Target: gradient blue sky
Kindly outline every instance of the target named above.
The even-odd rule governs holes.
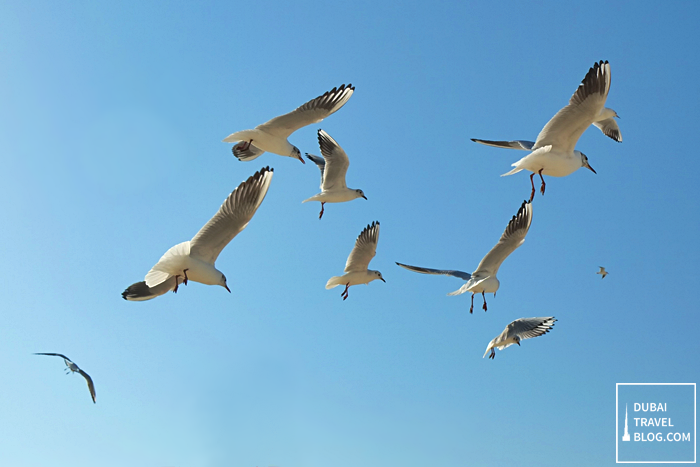
[[[611,465],[615,460],[615,382],[698,382],[699,189],[695,138],[700,120],[698,2],[430,2],[168,2],[8,1],[0,3],[0,184],[3,190],[0,284],[3,300],[0,328],[0,462],[7,466],[344,467],[470,465],[576,466]],[[547,195],[535,197],[533,222],[525,244],[503,263],[497,297],[488,296],[489,310],[468,313],[469,295],[445,296],[462,285],[458,279],[415,274],[397,267],[394,262],[473,271],[531,190],[526,173],[500,178],[523,153],[476,145],[469,139],[531,139],[568,100],[594,61],[610,60],[613,82],[607,105],[620,113],[621,145],[591,127],[577,143],[599,174],[581,170],[565,178],[548,178]],[[247,228],[223,251],[217,263],[233,290],[194,284],[146,303],[125,302],[119,294],[140,279],[170,246],[191,238],[240,182],[267,164],[276,170],[269,194]],[[348,186],[362,188],[369,199],[328,206],[321,222],[318,203],[300,203],[318,192],[318,169],[269,153],[250,163],[236,161],[223,137],[287,112],[343,82],[357,87],[346,107],[320,124],[301,129],[289,139],[304,152],[318,153],[316,129],[326,129],[349,153]],[[374,219],[382,222],[378,251],[371,265],[388,280],[351,288],[348,301],[323,288],[328,277],[340,274],[358,233]],[[513,318],[554,315],[558,320],[553,332],[497,354],[495,361],[481,358],[487,345]],[[82,378],[63,375],[61,359],[32,356],[33,352],[64,352],[94,378],[98,400],[93,406]],[[597,266],[605,266],[611,274],[601,281]]]

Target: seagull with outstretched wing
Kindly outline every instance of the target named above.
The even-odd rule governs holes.
[[[55,356],[63,358],[66,365],[66,374],[76,372],[83,376],[87,382],[88,387],[93,403],[96,403],[96,394],[94,384],[91,378],[87,373],[82,370],[73,362],[69,358],[64,355],[56,353],[35,353],[35,355]]]
[[[507,176],[526,170],[531,172],[531,202],[535,195],[534,178],[535,173],[539,174],[541,181],[541,193],[544,195],[546,185],[542,175],[561,177],[569,175],[580,168],[585,167],[596,173],[589,163],[586,155],[575,149],[576,144],[583,132],[591,125],[596,126],[607,136],[618,142],[622,142],[622,137],[615,118],[620,118],[615,111],[605,107],[611,83],[611,73],[608,61],[601,61],[594,64],[570,99],[569,104],[560,110],[542,129],[535,142],[521,140],[511,141],[494,141],[478,139],[471,139],[475,142],[496,147],[532,151],[526,156],[511,165],[515,168],[501,176]]]
[[[295,158],[305,163],[298,148],[290,144],[287,138],[295,131],[305,126],[319,122],[339,110],[351,97],[355,88],[350,84],[343,84],[304,104],[293,111],[277,117],[250,130],[239,131],[231,134],[222,141],[227,142],[238,142],[232,149],[233,155],[242,161],[249,161],[255,159],[265,152],[270,152],[280,155]]]
[[[508,324],[503,332],[489,343],[483,358],[490,352],[489,359],[495,359],[495,348],[502,350],[514,344],[520,345],[521,340],[535,337],[543,335],[551,330],[556,320],[554,317],[535,317],[531,318],[520,318]]]
[[[466,272],[454,270],[442,270],[411,266],[397,262],[396,264],[406,269],[416,272],[426,274],[447,275],[457,277],[467,281],[461,288],[447,295],[458,295],[467,292],[472,292],[470,312],[472,314],[474,297],[475,293],[481,293],[484,300],[483,309],[487,311],[487,306],[484,293],[496,293],[500,285],[496,275],[503,261],[516,249],[523,243],[532,221],[532,204],[524,201],[517,213],[508,224],[498,243],[489,251],[472,274]]]

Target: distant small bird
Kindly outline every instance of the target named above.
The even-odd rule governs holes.
[[[602,275],[602,279],[604,279],[608,274],[604,267],[600,267],[600,270],[595,274],[599,274]]]
[[[319,122],[337,111],[349,100],[355,89],[351,84],[345,85],[344,84],[304,104],[293,111],[284,115],[276,117],[258,126],[254,129],[235,132],[224,139],[223,142],[240,142],[233,147],[232,151],[235,157],[242,161],[251,161],[267,151],[280,155],[295,158],[305,163],[298,148],[290,144],[287,139],[295,131],[305,126]]]
[[[34,355],[56,356],[63,358],[66,365],[66,374],[73,372],[77,372],[85,378],[87,382],[88,387],[93,403],[96,403],[96,394],[93,382],[90,376],[82,370],[73,362],[69,358],[64,355],[55,353],[35,353]]]
[[[416,272],[425,274],[448,275],[460,278],[467,281],[461,288],[454,292],[447,294],[451,296],[472,292],[470,313],[473,312],[474,294],[481,293],[484,300],[483,309],[487,312],[487,306],[484,293],[495,293],[499,289],[500,283],[496,276],[498,270],[505,259],[523,243],[532,221],[533,210],[531,202],[523,202],[517,213],[508,224],[498,243],[486,254],[472,274],[456,270],[442,270],[411,266],[397,262],[396,264],[406,269]]]
[[[356,243],[347,260],[344,275],[331,277],[326,284],[326,289],[330,289],[340,285],[345,285],[345,289],[341,294],[343,300],[347,299],[349,286],[363,284],[367,284],[372,281],[378,279],[386,283],[379,271],[367,269],[370,262],[375,255],[379,236],[380,224],[376,221],[366,227],[357,238]]]
[[[483,358],[490,352],[489,358],[495,359],[495,348],[502,350],[514,344],[520,345],[521,340],[540,336],[548,332],[553,326],[555,321],[554,317],[536,317],[532,318],[521,318],[511,322],[499,336],[490,341]]]
[[[545,126],[538,135],[536,142],[520,140],[512,141],[495,141],[472,139],[474,142],[497,147],[533,151],[512,165],[514,169],[501,176],[507,176],[526,170],[533,172],[530,177],[532,188],[530,202],[535,197],[534,177],[536,172],[541,178],[541,192],[544,196],[546,185],[542,175],[561,177],[569,175],[580,168],[585,167],[596,173],[589,163],[586,155],[575,149],[575,145],[582,134],[591,124],[596,126],[606,135],[618,142],[622,141],[620,130],[614,118],[619,118],[618,114],[605,106],[611,83],[611,73],[608,61],[600,61],[591,68],[571,98],[568,105],[560,110]]]
[[[319,128],[318,133],[318,140],[323,158],[306,153],[306,156],[318,166],[321,172],[321,188],[322,192],[311,197],[303,201],[302,204],[310,201],[321,201],[321,209],[319,219],[323,217],[325,202],[335,203],[344,202],[360,198],[367,199],[361,189],[351,189],[347,187],[345,179],[347,170],[349,166],[349,159],[345,152],[332,137]]]
[[[136,301],[150,300],[171,290],[176,293],[181,282],[187,285],[189,280],[209,285],[218,285],[230,292],[225,275],[215,268],[215,262],[221,252],[236,235],[245,229],[265,197],[273,175],[273,169],[265,167],[240,184],[226,199],[218,211],[200,230],[190,241],[183,242],[170,248],[145,276],[145,280],[131,285],[121,294],[125,300]]]

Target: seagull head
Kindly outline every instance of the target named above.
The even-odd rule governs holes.
[[[232,293],[227,285],[227,281],[226,278],[224,274],[221,274],[220,282],[217,284],[223,287],[230,293]]]
[[[367,199],[362,190],[360,189],[356,189],[355,191],[357,194],[359,199],[359,197],[363,197],[366,201]]]
[[[596,174],[598,173],[589,165],[587,156],[584,154],[579,152],[579,153],[581,157],[582,167],[585,167],[592,171],[595,175]]]
[[[515,335],[514,338],[516,344],[520,346],[520,340],[521,340],[519,336],[517,335]]]
[[[305,162],[301,155],[301,153],[299,149],[295,146],[294,145],[292,152],[290,156],[299,160],[304,164],[305,164]]]
[[[376,276],[378,276],[374,279],[378,279],[381,280],[386,283],[386,282],[382,276],[382,274],[378,271],[372,271],[372,273]]]

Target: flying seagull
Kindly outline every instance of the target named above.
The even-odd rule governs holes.
[[[36,353],[33,355],[38,355],[55,356],[63,358],[66,365],[66,374],[73,372],[77,372],[85,378],[87,382],[88,387],[93,403],[96,403],[96,394],[93,381],[89,375],[82,370],[73,362],[69,358],[64,355],[55,353]]]
[[[375,255],[379,236],[380,224],[376,221],[366,227],[360,234],[357,239],[354,247],[347,260],[344,271],[345,275],[331,277],[326,284],[326,289],[330,289],[340,285],[345,285],[345,289],[341,294],[343,300],[347,299],[349,286],[363,284],[368,284],[372,281],[378,279],[386,282],[379,271],[367,269],[370,262]]]
[[[595,274],[599,274],[602,275],[602,279],[604,279],[608,274],[604,267],[600,267],[600,270]]]
[[[169,291],[177,292],[180,283],[187,285],[189,280],[209,285],[220,285],[230,292],[225,275],[215,268],[215,261],[225,246],[246,227],[265,197],[273,175],[273,169],[265,167],[250,177],[236,188],[223,203],[219,210],[192,239],[174,246],[167,251],[146,275],[145,280],[131,285],[121,294],[125,300],[140,301],[152,299]]]
[[[570,99],[569,104],[560,110],[545,126],[538,135],[536,142],[520,140],[514,141],[495,141],[472,139],[472,141],[491,146],[532,151],[526,156],[511,165],[515,168],[501,176],[507,176],[526,170],[533,172],[530,177],[532,188],[530,202],[534,198],[535,190],[533,178],[536,172],[541,178],[541,193],[544,194],[546,185],[542,175],[561,177],[569,175],[583,166],[596,173],[594,169],[589,165],[587,156],[574,148],[582,133],[592,124],[599,128],[606,135],[618,142],[622,142],[622,137],[618,126],[614,118],[619,116],[614,110],[604,107],[610,89],[611,73],[608,61],[601,61],[590,68],[584,79]]]
[[[367,199],[361,189],[351,189],[347,187],[345,179],[347,170],[349,166],[349,160],[345,152],[332,137],[319,128],[318,133],[318,137],[322,158],[311,154],[306,154],[308,158],[318,166],[321,172],[321,188],[322,192],[301,202],[316,201],[321,201],[321,210],[319,216],[319,220],[323,216],[325,202],[336,203],[350,201],[361,197]]]
[[[517,213],[508,224],[498,243],[489,251],[472,274],[456,270],[442,270],[411,266],[397,262],[396,264],[412,271],[426,274],[447,275],[457,277],[467,281],[460,289],[448,294],[449,296],[462,294],[468,292],[472,292],[470,314],[473,310],[475,293],[481,293],[484,300],[483,309],[487,311],[487,306],[484,293],[497,293],[500,283],[496,276],[501,265],[508,256],[523,243],[532,221],[532,204],[528,202],[523,202]]]
[[[344,84],[304,104],[293,111],[284,115],[276,117],[258,126],[254,129],[235,132],[224,139],[223,142],[240,142],[232,148],[233,155],[242,161],[251,161],[267,151],[280,155],[295,158],[305,163],[298,148],[290,144],[287,139],[293,132],[305,126],[319,122],[337,111],[349,100],[355,89],[351,84],[345,85]]]
[[[508,324],[503,332],[489,343],[483,358],[490,352],[489,358],[495,359],[495,348],[502,350],[514,344],[520,345],[521,340],[535,337],[543,335],[551,330],[556,320],[554,317],[535,317],[531,318],[520,318]]]

